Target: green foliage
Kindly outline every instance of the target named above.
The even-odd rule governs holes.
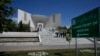
[[[11,23],[12,23],[12,21],[9,21],[8,17],[14,13],[14,9],[10,6],[10,4],[12,2],[12,0],[0,0],[0,32],[2,32],[3,30],[8,30],[9,27],[8,27],[8,25],[11,26],[12,25]],[[9,23],[11,24],[9,25]],[[12,29],[10,28],[10,29]],[[7,19],[8,19],[8,20]],[[8,24],[7,23],[8,23]]]
[[[4,18],[4,19],[9,16],[13,14],[14,13],[14,9],[9,5],[12,1],[13,0],[0,0],[0,17]]]
[[[22,31],[23,29],[22,21],[20,21],[20,23],[18,25],[18,31]]]
[[[70,38],[69,34],[67,34],[66,39],[69,43],[69,48],[70,48],[71,36]]]
[[[71,41],[71,37],[67,36],[69,37],[66,37],[66,40],[70,42]]]
[[[15,22],[14,22],[10,19],[5,19],[3,27],[3,31],[16,31],[16,26]]]
[[[67,30],[67,29],[64,25],[64,27],[59,26],[57,29],[58,30]]]
[[[18,30],[17,31],[25,32],[29,32],[30,31],[30,27],[29,24],[23,24],[21,20],[20,23],[18,25]]]
[[[30,28],[29,24],[23,24],[23,29],[25,32],[29,32],[30,30]]]
[[[71,34],[71,27],[67,29],[67,33],[70,34]]]
[[[2,27],[3,29],[1,21],[0,24],[0,34],[2,31]]]

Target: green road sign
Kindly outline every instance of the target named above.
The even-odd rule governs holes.
[[[96,8],[86,13],[72,19],[72,37],[99,37],[100,33],[99,34],[100,30],[100,7]]]

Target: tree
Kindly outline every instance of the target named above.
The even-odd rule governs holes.
[[[11,14],[12,16],[14,12],[14,10],[10,5],[12,1],[13,0],[0,0],[0,32],[2,32],[4,27],[7,26],[5,24],[5,20],[8,19],[8,18]]]
[[[16,25],[14,21],[10,19],[6,19],[4,25],[4,29],[3,27],[4,31],[16,31]]]
[[[67,34],[66,39],[69,43],[69,49],[70,47],[71,37],[68,35]]]
[[[23,31],[28,32],[30,31],[30,27],[29,24],[23,24]]]
[[[69,48],[70,48],[71,36],[71,28],[70,26],[67,30],[67,34],[66,39],[69,43]]]
[[[67,29],[64,25],[64,27],[59,26],[58,28],[57,26],[57,30],[67,30]]]
[[[72,33],[71,32],[71,28],[70,26],[67,30],[67,32],[71,38]]]
[[[20,21],[18,25],[18,31],[22,31],[23,29],[22,21]]]
[[[2,28],[2,22],[0,22],[0,34],[2,31],[3,26]],[[0,19],[0,21],[1,21],[1,20]]]
[[[30,31],[30,27],[29,24],[23,24],[21,20],[18,25],[18,31],[25,32],[29,32]]]

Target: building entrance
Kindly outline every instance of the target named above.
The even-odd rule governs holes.
[[[43,28],[43,23],[37,23],[37,27],[38,31],[41,31]]]

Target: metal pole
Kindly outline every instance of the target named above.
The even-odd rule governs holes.
[[[98,56],[97,53],[97,45],[96,38],[94,38],[94,50],[95,48],[94,52],[95,50],[94,56]]]
[[[78,56],[78,52],[77,43],[77,36],[75,39],[75,56]]]

